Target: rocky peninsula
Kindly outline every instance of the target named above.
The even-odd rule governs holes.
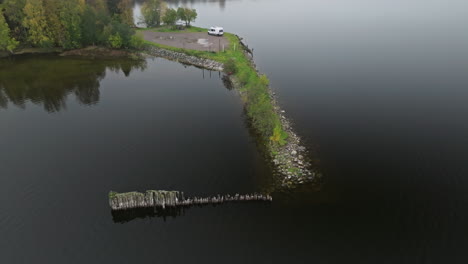
[[[250,91],[260,86],[260,94],[268,97],[267,107],[269,107],[267,118],[274,123],[264,125],[274,129],[274,133],[262,133],[263,126],[257,124],[266,123],[257,116],[250,115],[254,129],[259,132],[262,144],[266,147],[266,153],[273,166],[278,184],[283,187],[290,188],[313,181],[320,177],[320,174],[313,170],[309,154],[301,139],[294,130],[291,122],[279,105],[275,94],[270,88],[268,80],[258,70],[253,59],[252,51],[241,37],[226,32],[224,36],[230,43],[224,51],[212,52],[201,48],[197,50],[185,49],[174,46],[167,46],[167,41],[162,44],[158,43],[158,38],[145,40],[145,46],[143,51],[147,54],[210,70],[225,72],[225,78],[239,93],[245,104],[246,110],[249,114],[253,108],[258,106],[251,104],[258,98],[253,98]],[[190,38],[189,33],[184,33],[185,38]],[[178,40],[182,38],[174,37],[170,39]],[[236,71],[232,70],[232,60]],[[181,34],[175,30],[174,35]],[[183,45],[178,42],[177,46]]]

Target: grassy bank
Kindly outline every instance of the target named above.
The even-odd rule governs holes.
[[[241,94],[246,106],[247,113],[255,129],[262,137],[265,143],[269,145],[272,156],[275,156],[277,148],[287,143],[288,133],[284,131],[278,114],[275,110],[269,92],[269,79],[264,75],[259,75],[244,52],[238,38],[234,35],[229,33],[225,33],[225,37],[229,40],[229,45],[225,52],[214,52],[191,50],[164,45],[144,40],[145,44],[154,46],[198,57],[206,58],[224,63],[229,67],[229,72],[232,73],[233,80],[239,85]],[[167,28],[148,29],[159,32],[207,32],[207,29],[193,27],[183,30]],[[137,34],[141,34],[142,29],[137,31]]]

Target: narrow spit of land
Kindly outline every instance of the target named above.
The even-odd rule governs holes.
[[[283,110],[279,106],[275,96],[270,88],[268,78],[258,71],[251,55],[252,52],[239,36],[226,32],[223,37],[211,36],[207,34],[207,29],[191,27],[184,30],[166,28],[146,29],[137,29],[137,34],[144,38],[146,53],[213,70],[224,71],[230,84],[238,90],[245,105],[246,112],[254,129],[259,136],[261,143],[265,148],[275,170],[276,179],[281,187],[294,187],[298,185],[314,181],[321,175],[313,170],[307,149],[302,145],[300,137],[295,133],[291,123],[286,117]]]

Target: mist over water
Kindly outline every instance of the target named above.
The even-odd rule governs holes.
[[[273,204],[232,204],[215,207],[191,208],[176,217],[145,214],[115,222],[107,203],[108,190],[127,191],[153,189],[175,189],[194,195],[259,191],[269,186],[270,172],[248,127],[238,95],[224,87],[217,74],[159,59],[146,61],[143,67],[126,62],[101,62],[55,57],[23,57],[8,62],[0,60],[0,168],[0,255],[10,263],[120,263],[156,261],[163,263],[305,263],[466,263],[468,244],[468,164],[468,103],[468,2],[455,0],[403,1],[338,0],[334,1],[315,0],[169,1],[170,6],[187,5],[197,9],[199,17],[194,25],[204,27],[218,25],[245,38],[254,51],[254,57],[260,70],[268,75],[281,104],[319,163],[324,182],[320,190],[307,187],[288,193],[274,193]]]

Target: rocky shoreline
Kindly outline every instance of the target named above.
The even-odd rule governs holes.
[[[269,147],[274,151],[270,151],[272,157],[272,161],[280,174],[283,176],[282,181],[282,186],[287,187],[291,187],[298,184],[302,184],[314,181],[320,176],[320,174],[312,170],[312,166],[307,149],[301,142],[301,138],[294,132],[291,122],[285,115],[285,111],[280,108],[277,102],[275,93],[269,88],[270,97],[276,113],[279,115],[283,130],[287,132],[289,136],[285,145],[280,147],[277,147],[271,144]],[[277,155],[273,154],[276,149]]]
[[[191,56],[186,54],[152,46],[148,46],[143,49],[145,53],[153,56],[165,58],[170,60],[179,62],[184,64],[196,66],[197,67],[215,71],[224,71],[224,64],[213,60]]]
[[[276,94],[269,87],[268,92],[275,111],[280,118],[282,129],[288,133],[287,144],[280,146],[271,142],[266,142],[268,155],[273,165],[275,174],[280,178],[281,186],[290,188],[302,184],[311,182],[317,179],[321,175],[312,170],[312,165],[308,153],[307,148],[301,144],[301,138],[295,133],[290,120],[285,115],[285,111],[281,109],[276,98]],[[231,75],[232,76],[228,76],[232,86],[243,95],[240,91],[241,86],[235,77]]]

